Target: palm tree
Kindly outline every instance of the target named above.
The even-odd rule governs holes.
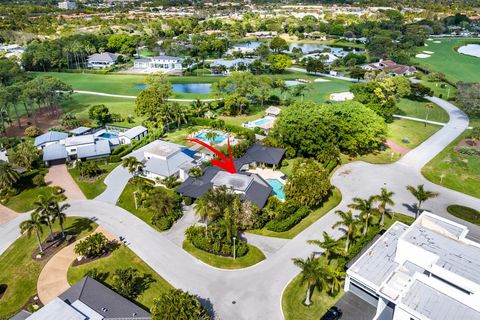
[[[326,272],[328,273],[328,279],[330,283],[330,293],[332,296],[337,292],[340,290],[342,280],[346,277],[346,273],[339,269],[328,264]]]
[[[39,220],[40,222],[45,224],[49,226],[50,232],[50,236],[52,241],[54,240],[54,236],[51,222],[52,210],[53,207],[56,202],[54,196],[50,195],[51,196],[40,195],[39,197],[38,195],[38,200],[34,202],[35,209],[34,210],[39,216]]]
[[[40,219],[38,213],[34,212],[32,212],[29,220],[26,220],[21,223],[20,226],[21,233],[26,233],[29,238],[34,231],[37,238],[39,249],[41,254],[43,254],[43,249],[40,237],[40,234],[43,234],[42,223],[41,225]]]
[[[434,105],[431,103],[427,103],[426,105],[425,103],[425,107],[426,115],[424,125],[426,128],[427,124],[427,123],[430,111],[434,108]]]
[[[317,240],[308,240],[307,243],[316,245],[325,250],[324,252],[326,260],[329,261],[329,257],[333,254],[336,255],[341,254],[338,243],[338,241],[331,237],[328,233],[324,231],[323,234],[323,241]]]
[[[122,167],[127,168],[129,172],[133,176],[143,167],[143,163],[137,160],[135,157],[131,156],[131,157],[124,158],[122,161]]]
[[[194,210],[196,215],[204,222],[206,222],[206,223],[208,227],[208,214],[209,204],[207,200],[203,197],[200,197],[196,200]]]
[[[379,213],[377,209],[373,206],[376,201],[376,196],[371,196],[367,199],[357,198],[353,198],[353,203],[347,206],[353,209],[360,211],[359,217],[364,224],[363,235],[367,234],[368,228],[375,215]]]
[[[20,177],[19,173],[15,170],[11,164],[7,162],[2,162],[4,163],[0,163],[0,189],[8,188],[12,186],[14,183],[18,181]]]
[[[339,229],[346,233],[346,238],[345,253],[348,253],[349,245],[350,241],[352,241],[356,230],[357,225],[357,221],[353,216],[353,214],[351,210],[347,212],[341,211],[342,210],[338,210],[334,212],[339,215],[341,215],[340,216],[342,220],[337,222],[333,225],[333,228],[341,227]]]
[[[395,193],[393,192],[388,191],[386,188],[382,188],[380,194],[376,196],[375,195],[376,199],[379,203],[377,210],[378,210],[381,216],[380,225],[382,226],[384,225],[384,221],[385,215],[387,215],[392,218],[393,214],[392,214],[386,210],[387,205],[394,205],[394,200],[393,202],[392,198]]]
[[[424,185],[418,185],[415,189],[415,187],[410,185],[406,187],[408,188],[407,189],[417,200],[418,201],[415,216],[415,218],[417,218],[420,212],[422,203],[428,200],[428,199],[437,197],[439,194],[438,192],[428,191],[424,189]]]
[[[319,263],[315,256],[314,252],[306,259],[296,258],[292,259],[294,264],[302,270],[301,275],[302,276],[301,281],[302,284],[306,282],[307,284],[307,288],[306,297],[304,302],[307,306],[311,304],[310,295],[311,297],[311,291],[314,286],[320,286],[325,287],[325,281],[319,269]]]
[[[216,139],[214,138],[218,137],[218,133],[217,132],[213,130],[210,130],[205,133],[205,138],[211,143]]]
[[[54,222],[58,219],[61,230],[62,236],[62,238],[65,238],[65,234],[63,226],[63,224],[67,217],[65,212],[70,206],[69,204],[65,204],[61,205],[57,202],[54,203],[52,210],[52,222]]]

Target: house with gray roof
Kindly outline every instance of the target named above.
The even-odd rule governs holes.
[[[248,149],[242,157],[235,161],[235,163],[237,170],[247,170],[248,168],[260,166],[278,167],[285,154],[285,149],[281,148],[276,148],[263,145],[259,143],[255,143]]]
[[[120,133],[119,138],[120,142],[123,144],[130,144],[134,141],[136,140],[140,140],[148,134],[148,130],[146,127],[142,126],[136,126],[134,127],[129,129],[124,132]]]
[[[117,63],[120,54],[112,53],[108,52],[104,52],[102,53],[95,53],[88,57],[88,68],[95,69],[102,69],[110,67]]]
[[[163,55],[154,57],[138,59],[134,60],[134,69],[154,72],[159,71],[167,73],[171,73],[180,72],[184,69],[183,66],[183,59],[178,57],[168,56]]]
[[[50,131],[48,132],[43,134],[36,137],[33,145],[39,149],[43,149],[46,146],[50,144],[56,143],[67,138],[68,137],[68,133],[54,131]]]
[[[228,74],[232,71],[242,71],[247,69],[256,59],[250,58],[237,58],[229,60],[225,59],[215,59],[211,61],[210,65],[214,73],[218,74],[221,73]]]
[[[56,319],[69,320],[151,320],[151,315],[143,309],[99,282],[87,276],[56,298],[51,301],[42,308],[32,314],[23,310],[11,319],[18,320],[52,320]]]
[[[87,127],[82,126],[78,127],[69,131],[69,132],[75,136],[87,134],[91,132],[92,130],[92,129],[88,127]]]
[[[196,161],[190,154],[185,146],[180,145],[161,140],[156,140],[139,149],[130,155],[128,156],[133,156],[144,164],[141,175],[145,178],[156,182],[168,177],[173,176],[183,181],[187,179],[189,170],[193,167],[197,166]]]
[[[423,213],[410,227],[398,221],[394,224],[348,268],[344,290],[355,295],[368,305],[372,306],[377,310],[374,319],[401,320],[421,320],[480,319],[480,244],[468,238],[468,227],[427,212]]]

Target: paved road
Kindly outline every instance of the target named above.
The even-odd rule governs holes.
[[[335,237],[340,237],[340,232],[330,228],[338,219],[333,209],[297,236],[280,247],[265,260],[257,265],[241,270],[232,271],[213,268],[197,260],[184,251],[179,249],[177,235],[170,239],[172,234],[159,233],[130,213],[114,205],[126,177],[123,172],[113,171],[107,182],[109,187],[106,192],[93,201],[72,201],[69,214],[93,218],[102,226],[117,237],[124,237],[127,245],[141,258],[175,287],[181,288],[209,300],[217,314],[217,319],[282,319],[281,298],[283,290],[289,282],[300,271],[290,262],[293,257],[305,257],[318,248],[306,244],[305,240],[321,238],[322,231],[326,231]],[[426,203],[425,208],[447,217],[446,204],[457,203],[480,209],[480,200],[430,183],[420,175],[420,169],[463,131],[468,125],[468,118],[459,110],[447,102],[436,98],[430,99],[449,112],[450,121],[439,131],[396,163],[388,165],[374,165],[361,162],[354,162],[339,168],[332,177],[332,183],[339,188],[343,196],[342,201],[335,209],[345,210],[353,197],[365,197],[377,193],[383,185],[395,192],[396,211],[412,215],[411,207],[416,200],[405,190],[405,185],[424,183],[428,189],[440,192],[441,196]],[[0,254],[19,236],[18,223],[23,216],[4,225],[0,225]],[[468,225],[473,231],[470,236],[480,240],[480,228]],[[115,176],[119,177],[121,183],[115,183]]]
[[[303,73],[330,78],[340,80],[351,82],[366,82],[366,80],[361,79],[361,80],[350,78],[351,77],[337,76],[331,75],[327,73],[312,72],[308,72],[308,71],[302,68],[294,67],[290,67],[292,68],[288,68],[288,70]]]
[[[120,165],[110,172],[110,174],[105,178],[104,182],[107,186],[106,190],[96,198],[96,200],[103,201],[115,205],[118,199],[123,191],[129,180],[133,176],[129,172],[127,168],[125,168],[121,165]]]
[[[118,98],[131,99],[136,99],[137,97],[138,96],[123,95],[111,94],[92,91],[73,90],[74,93],[92,95],[110,97]],[[168,101],[179,102],[193,102],[197,100],[198,99],[183,99],[169,98]],[[199,99],[200,101],[207,102],[215,101],[221,99],[215,98],[211,98],[209,99]]]

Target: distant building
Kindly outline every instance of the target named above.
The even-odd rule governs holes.
[[[151,315],[143,309],[115,292],[99,282],[87,276],[56,298],[47,303],[44,307],[33,313],[23,310],[12,318],[14,320],[76,320],[112,320],[116,319],[133,320],[151,320]]]
[[[120,143],[125,144],[130,144],[134,141],[136,140],[137,141],[141,139],[147,135],[148,131],[148,129],[142,126],[136,126],[122,133],[120,133],[119,137]]]
[[[279,107],[271,106],[267,108],[265,112],[266,116],[278,117],[281,111],[281,109]]]
[[[177,57],[169,56],[156,56],[158,57],[146,58],[138,59],[134,60],[134,69],[138,69],[150,71],[154,72],[155,71],[161,71],[166,73],[179,72],[183,71],[183,59]]]
[[[225,73],[223,74],[228,74],[232,71],[244,71],[257,59],[249,58],[239,58],[230,60],[224,59],[215,59],[210,62],[211,70],[212,68],[213,73],[220,74]]]
[[[472,241],[466,237],[469,231],[467,227],[425,211],[410,227],[397,221],[381,236],[357,259],[348,264],[347,276],[345,282],[345,291],[352,293],[364,300],[365,308],[359,305],[358,309],[366,309],[372,306],[377,310],[374,319],[403,320],[423,320],[480,319],[480,243]]]
[[[58,4],[58,8],[60,9],[69,10],[73,10],[77,9],[77,6],[75,2],[73,1],[65,0],[67,1],[59,2]]]
[[[383,71],[389,74],[396,76],[398,75],[407,76],[415,74],[417,71],[416,67],[406,65],[398,64],[396,62],[389,60],[381,60],[378,62],[369,64],[361,66],[362,69],[369,71]]]
[[[88,68],[95,69],[102,69],[110,67],[116,64],[120,55],[121,54],[117,54],[108,52],[105,52],[101,53],[96,53],[88,57]]]

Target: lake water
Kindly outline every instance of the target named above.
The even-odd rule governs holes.
[[[180,84],[174,84],[172,85],[173,89],[174,92],[179,93],[183,93],[204,94],[209,94],[211,91],[211,84],[209,83],[184,83]],[[135,89],[144,89],[148,86],[144,84],[140,84],[142,85],[135,85]]]
[[[463,46],[458,49],[458,52],[463,54],[472,56],[480,58],[480,44],[468,44],[464,46]]]
[[[362,52],[362,50],[346,47],[337,47],[319,44],[311,43],[289,43],[289,48],[290,52],[293,48],[301,48],[304,54],[310,53],[316,51],[322,51],[325,49],[330,49],[332,53],[339,55],[345,55],[349,52],[353,51],[354,52]],[[235,47],[255,49],[259,47],[263,43],[267,44],[269,43],[258,41],[253,41],[249,42],[242,42],[234,43]]]

